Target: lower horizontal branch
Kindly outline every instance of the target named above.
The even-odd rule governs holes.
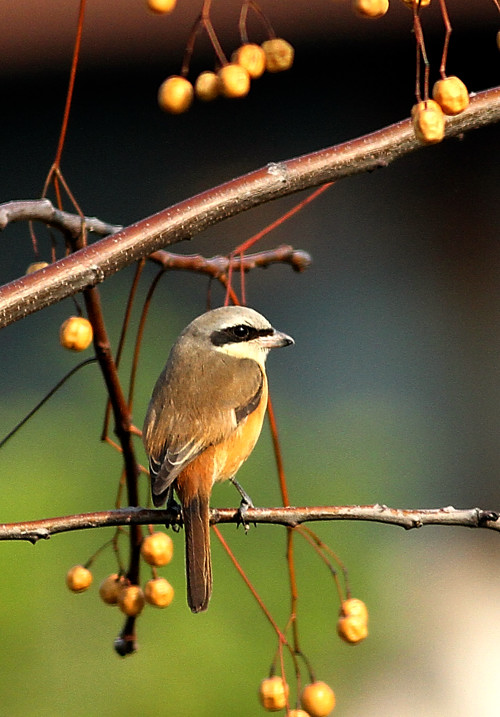
[[[483,528],[500,531],[500,512],[477,508],[463,509],[456,509],[450,506],[436,509],[398,509],[377,504],[360,506],[292,507],[252,508],[245,513],[246,520],[250,523],[273,524],[294,527],[304,522],[342,520],[375,522],[399,526],[408,529],[418,528],[428,525],[442,525],[475,528]],[[176,513],[168,510],[156,510],[130,507],[123,509],[65,516],[25,522],[0,524],[0,540],[24,540],[34,543],[41,539],[47,539],[58,533],[87,529],[128,525],[169,524],[175,526],[183,525]],[[214,508],[211,512],[211,524],[236,523],[240,522],[239,510],[227,508],[221,509]]]

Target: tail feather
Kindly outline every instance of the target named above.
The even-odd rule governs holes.
[[[209,497],[197,494],[190,501],[183,504],[183,515],[185,534],[186,567],[187,585],[187,599],[190,609],[195,613],[206,610],[212,593],[212,575],[210,545],[209,502]]]

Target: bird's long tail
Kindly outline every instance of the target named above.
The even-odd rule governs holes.
[[[209,496],[197,493],[182,505],[185,534],[185,543],[187,590],[187,599],[190,609],[195,613],[206,610],[212,593],[212,577],[210,541],[209,506]]]

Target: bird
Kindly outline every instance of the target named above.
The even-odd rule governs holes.
[[[210,499],[214,483],[231,480],[241,494],[240,517],[253,503],[234,477],[252,451],[259,437],[267,407],[268,385],[265,364],[268,353],[273,348],[294,344],[292,337],[275,329],[264,316],[249,307],[227,306],[211,310],[195,318],[181,333],[172,347],[167,362],[154,387],[143,425],[143,443],[148,456],[152,498],[155,507],[176,505],[173,495],[174,489],[179,499],[185,533],[185,554],[188,604],[193,613],[206,611],[212,592],[212,574],[210,544]]]

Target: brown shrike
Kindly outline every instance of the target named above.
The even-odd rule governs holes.
[[[220,481],[232,480],[243,497],[242,508],[253,505],[233,477],[254,448],[260,434],[267,404],[268,390],[265,362],[270,349],[293,344],[293,339],[283,333],[276,331],[262,315],[247,307],[230,306],[209,311],[192,321],[180,335],[172,348],[166,365],[156,383],[144,422],[143,439],[149,462],[153,502],[156,507],[172,500],[172,489],[176,491],[180,501],[185,530],[187,593],[188,604],[193,612],[206,611],[212,590],[212,578],[210,544],[209,506],[213,484]]]

